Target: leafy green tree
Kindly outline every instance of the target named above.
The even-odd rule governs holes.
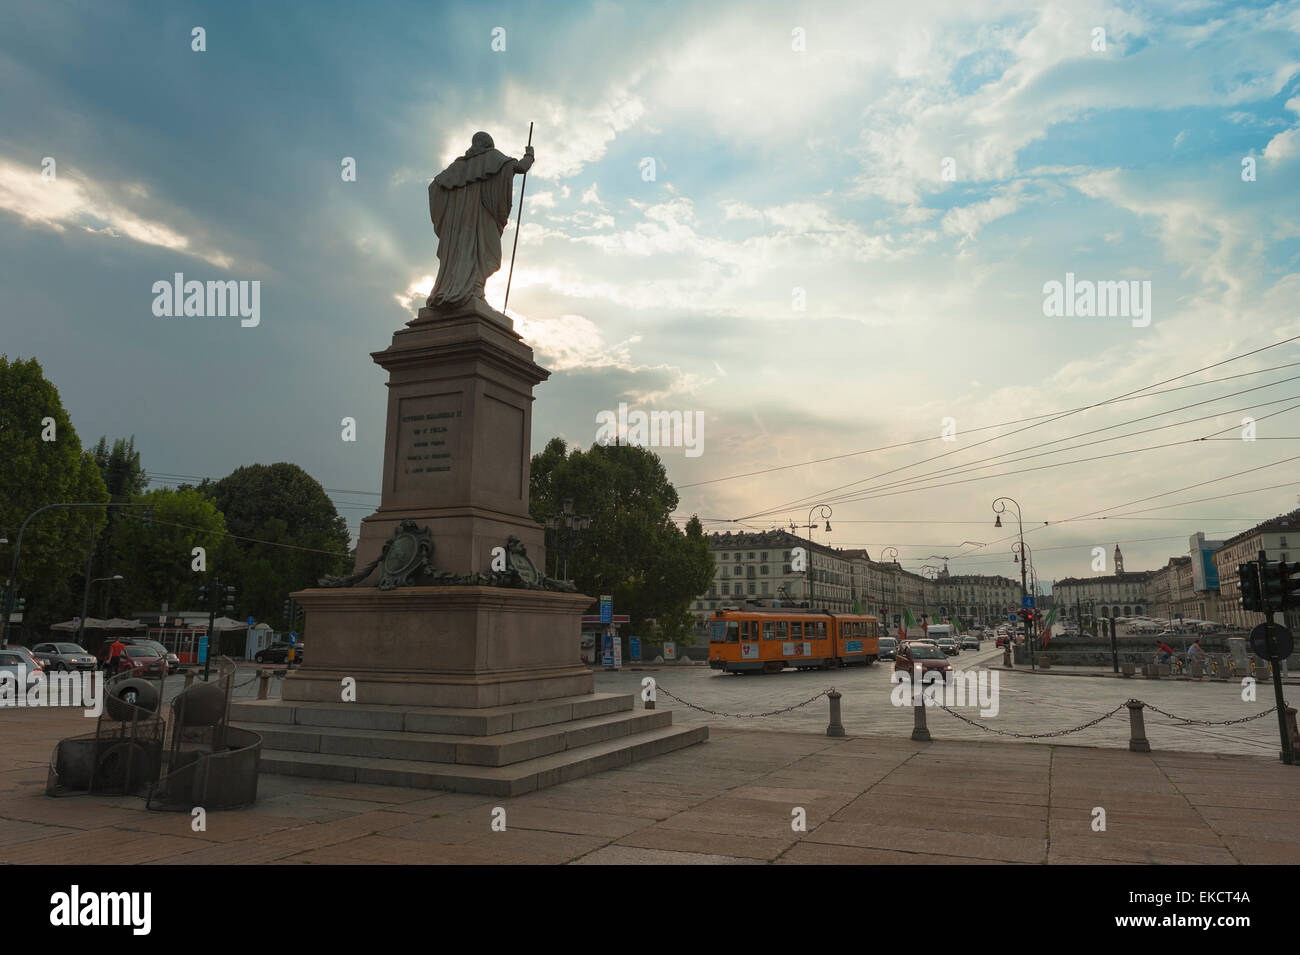
[[[93,457],[83,449],[55,386],[46,379],[36,359],[11,359],[0,354],[0,528],[9,537],[9,545],[0,547],[3,579],[8,579],[20,526],[30,513],[48,504],[70,502],[107,502],[108,494]],[[102,508],[55,509],[40,514],[26,527],[16,585],[18,593],[27,599],[25,623],[48,623],[80,611],[80,581],[90,543],[92,522],[102,527],[106,516]]]
[[[148,478],[141,465],[140,454],[134,447],[134,435],[127,439],[118,438],[109,446],[106,436],[101,437],[91,453],[107,488],[111,501],[115,503],[128,503],[145,491],[148,485]],[[124,521],[139,521],[139,514],[130,509],[107,509],[106,525],[97,536],[95,566],[102,569],[114,563],[121,564],[116,558],[121,552],[118,537]],[[124,616],[147,604],[133,604],[128,598],[131,589],[113,585],[104,585],[93,595],[92,614],[102,617]]]
[[[652,617],[658,622],[658,638],[687,640],[691,630],[689,603],[709,587],[715,569],[699,520],[693,517],[683,532],[670,517],[679,500],[657,455],[647,449],[624,445],[594,445],[588,450],[568,450],[563,440],[555,438],[530,462],[530,510],[539,523],[560,510],[566,497],[573,499],[575,512],[592,516],[591,528],[573,537],[575,544],[567,555],[570,575],[581,592],[594,596],[612,594],[617,612],[629,614],[635,633]]]
[[[207,577],[196,569],[194,548],[203,547],[203,563],[208,567],[227,565],[235,550],[226,533],[225,519],[211,498],[192,488],[161,488],[142,495],[134,495],[133,503],[151,504],[152,515],[147,525],[141,509],[130,509],[116,526],[113,545],[100,575],[121,574],[125,580],[105,588],[112,591],[114,604],[129,608],[127,612],[160,608],[165,603],[173,610],[198,608],[197,588]]]
[[[237,587],[236,602],[240,615],[250,614],[262,620],[288,625],[283,616],[283,602],[291,591],[315,586],[321,576],[343,572],[351,544],[345,523],[320,484],[296,464],[279,463],[268,466],[258,464],[241,467],[217,482],[204,481],[199,490],[211,497],[225,518],[227,530],[236,537],[228,566],[209,567],[221,581]]]

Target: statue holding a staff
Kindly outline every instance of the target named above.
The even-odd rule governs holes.
[[[474,133],[470,149],[434,178],[429,187],[430,214],[438,240],[439,268],[435,284],[427,299],[429,308],[444,310],[464,308],[476,300],[482,303],[486,279],[499,270],[502,263],[501,239],[512,208],[513,175],[527,173],[534,161],[533,147],[529,145],[522,159],[514,159],[497,150],[491,136],[485,132]]]

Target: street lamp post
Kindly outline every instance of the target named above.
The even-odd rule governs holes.
[[[565,498],[562,502],[562,510],[546,518],[545,525],[547,529],[556,531],[556,539],[559,544],[555,564],[557,578],[568,580],[567,561],[571,533],[575,531],[584,531],[590,528],[592,517],[574,513],[574,502],[572,498]],[[560,561],[563,557],[563,577],[560,576]]]
[[[881,567],[883,567],[887,558],[897,564],[898,554],[899,552],[895,546],[890,545],[882,549],[880,560]],[[881,600],[887,618],[885,622],[887,630],[889,620],[890,612],[892,608],[890,603],[886,603],[885,596],[885,583],[882,568],[881,584]]]
[[[1017,501],[1008,497],[1000,497],[994,501],[992,507],[996,515],[994,528],[1002,528],[1001,515],[1006,511],[1008,502],[1014,506],[1014,512],[1017,518],[1018,526],[1019,545],[1023,549],[1024,545],[1023,536],[1023,525],[1020,506]],[[1025,599],[1028,595],[1027,580],[1027,569],[1024,561],[1021,562],[1022,607],[1023,614]],[[1034,658],[1028,632],[1028,626],[1026,626],[1026,643],[1030,658],[1032,669],[1034,666]]]
[[[88,575],[84,589],[82,611],[79,621],[78,638],[78,645],[84,646],[85,619],[88,612],[88,602],[91,585],[96,582],[109,581],[119,581],[125,579],[122,575],[116,574],[111,576],[91,579]],[[89,559],[86,572],[89,573]]]
[[[43,511],[56,508],[146,508],[146,514],[155,506],[151,503],[76,502],[61,502],[43,506],[30,513],[20,526],[16,539],[8,586],[16,589],[18,578],[18,570],[20,561],[23,535],[28,524]],[[0,646],[7,646],[12,601],[6,602],[0,627]]]
[[[819,519],[825,520],[825,530],[829,533],[832,529],[828,519],[833,513],[830,506],[826,504],[818,504],[810,508],[807,525],[809,543],[813,544],[812,533],[815,526],[811,516],[817,511]],[[809,599],[809,610],[813,610],[815,601],[815,580],[812,567],[813,554],[810,546],[807,566],[805,570],[807,580]]]

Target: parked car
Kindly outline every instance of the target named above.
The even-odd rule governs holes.
[[[281,642],[277,641],[255,654],[255,663],[282,663],[287,661],[289,648],[295,649],[294,662],[301,663],[304,655],[304,644],[300,642],[292,645],[287,642]]]
[[[898,646],[898,641],[892,637],[880,637],[878,640],[878,655],[880,660],[889,660],[894,659]]]
[[[142,676],[166,676],[168,671],[166,658],[152,647],[133,643],[124,646],[124,662],[118,672],[125,672],[129,670],[133,675]]]
[[[27,667],[34,672],[44,672],[47,668],[45,663],[36,657],[28,647],[12,645],[6,648],[4,652],[16,653],[20,655],[25,662]]]
[[[94,656],[77,643],[43,643],[35,646],[32,650],[33,655],[45,665],[47,670],[58,671],[92,670],[96,668],[97,662]]]
[[[12,687],[19,681],[26,681],[25,691],[39,680],[39,670],[32,668],[28,657],[15,651],[15,648],[0,651],[0,673],[13,674],[2,679]]]
[[[940,637],[935,642],[940,650],[947,655],[956,655],[960,653],[960,647],[955,638],[949,637]]]
[[[900,647],[895,655],[894,671],[913,673],[918,665],[922,670],[922,680],[926,672],[933,670],[941,673],[946,679],[953,669],[947,661],[947,655],[935,645],[918,642],[907,642]]]
[[[963,650],[968,649],[973,649],[978,650],[981,646],[981,642],[979,638],[973,635],[966,635],[961,638],[960,645]]]

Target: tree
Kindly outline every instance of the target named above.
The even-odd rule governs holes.
[[[0,572],[8,580],[19,527],[34,510],[53,503],[108,501],[108,494],[92,455],[84,451],[56,389],[35,359],[22,360],[0,355],[0,526],[11,543],[2,549],[5,565]],[[52,622],[65,614],[80,611],[79,578],[85,565],[92,523],[103,526],[105,511],[101,508],[57,508],[41,514],[28,525],[23,540],[16,589],[27,601],[25,621]]]
[[[102,435],[91,453],[113,503],[128,503],[147,489],[148,478],[141,465],[140,454],[134,449],[134,435],[128,439],[116,438],[111,447]],[[97,536],[95,566],[102,569],[112,564],[123,565],[118,556],[122,551],[117,539],[123,522],[140,519],[129,509],[108,509],[104,528]],[[122,616],[145,604],[134,604],[129,601],[130,587],[106,586],[95,595],[92,607],[98,608],[97,615],[103,617]]]
[[[283,618],[283,602],[291,591],[315,586],[321,576],[340,573],[346,564],[350,541],[345,522],[320,484],[296,464],[279,463],[268,466],[258,464],[241,467],[217,482],[204,481],[199,490],[208,495],[223,514],[228,532],[236,537],[230,561],[220,567],[208,566],[222,583],[235,585],[237,607],[261,620],[274,620],[284,626],[290,622]]]
[[[683,640],[690,634],[689,603],[709,587],[715,569],[699,520],[692,517],[684,533],[670,518],[679,500],[657,455],[641,447],[593,445],[588,451],[568,451],[564,442],[556,437],[531,461],[529,509],[539,524],[561,508],[564,498],[574,499],[575,511],[591,515],[592,524],[568,555],[569,572],[580,592],[595,596],[612,594],[617,612],[629,614],[634,629],[641,629],[650,617],[659,621],[658,637]]]
[[[161,608],[164,603],[174,610],[190,607],[198,608],[197,587],[206,580],[206,575],[195,567],[194,547],[203,547],[203,564],[207,567],[227,565],[235,550],[226,534],[225,520],[211,498],[192,488],[160,488],[146,494],[133,496],[133,502],[152,505],[147,527],[142,509],[130,509],[117,524],[112,547],[102,567],[104,575],[115,573],[123,575],[124,580],[110,588],[113,596],[111,606],[120,606],[134,610]]]

